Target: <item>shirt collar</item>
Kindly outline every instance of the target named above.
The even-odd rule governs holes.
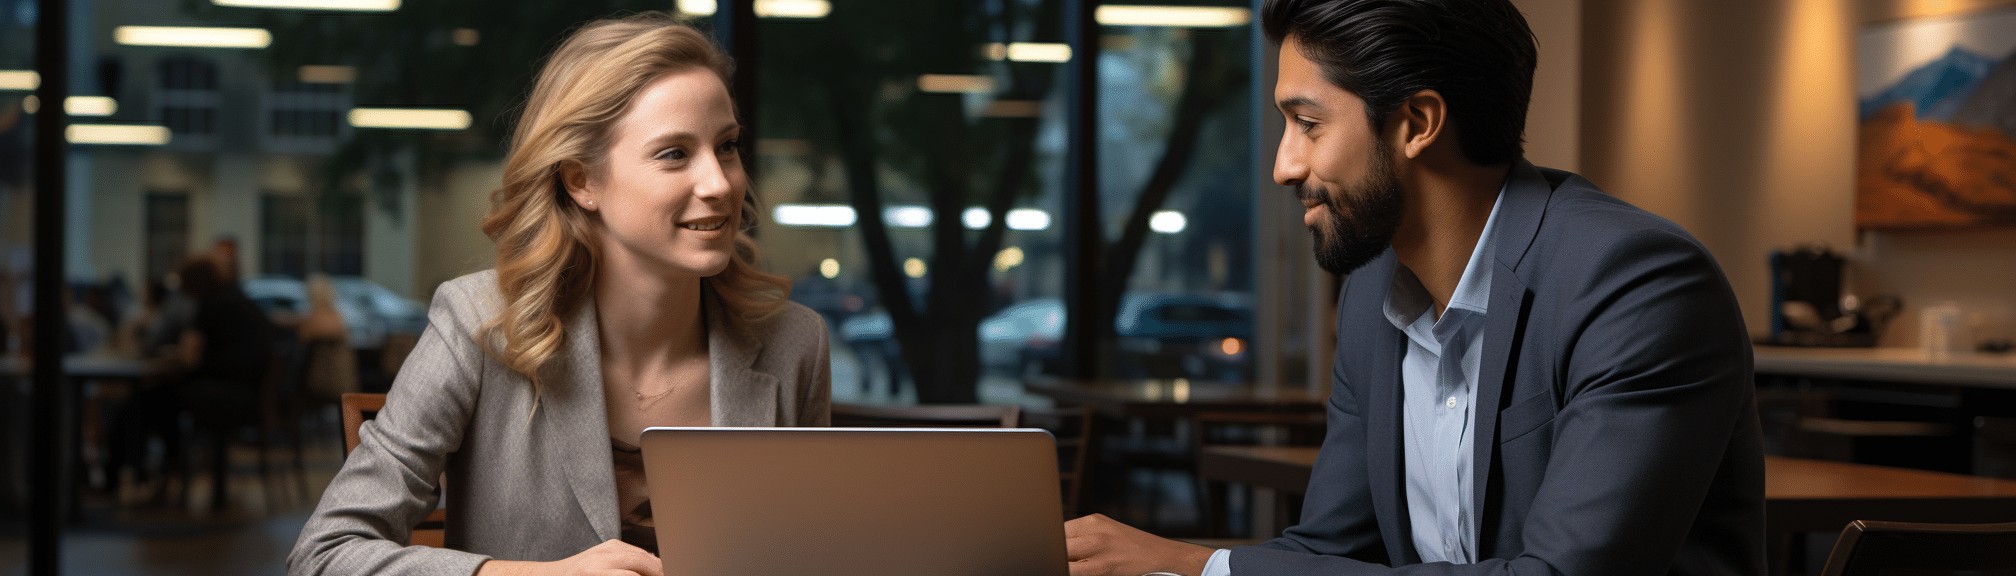
[[[1482,231],[1444,313],[1454,312],[1464,316],[1482,317],[1488,309],[1491,282],[1494,269],[1494,234],[1507,183],[1501,187]],[[1383,308],[1384,314],[1395,327],[1403,331],[1430,311],[1432,300],[1417,277],[1403,265],[1397,265]],[[1443,328],[1444,322],[1436,321],[1436,333],[1452,329],[1459,322],[1448,322],[1449,328]]]

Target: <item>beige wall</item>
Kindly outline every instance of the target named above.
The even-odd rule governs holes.
[[[493,267],[495,255],[494,245],[480,230],[480,222],[487,210],[489,193],[501,185],[502,162],[468,162],[455,165],[442,181],[442,190],[425,190],[418,195],[416,219],[420,235],[413,246],[418,254],[414,260],[415,297],[426,303],[439,284],[463,275]]]
[[[1805,242],[1824,241],[1851,257],[1850,290],[1860,293],[1899,293],[1906,301],[1907,313],[1886,335],[1884,345],[1915,344],[1915,310],[1934,300],[1954,300],[1978,313],[1976,336],[2009,336],[2010,301],[2016,300],[2016,229],[1857,234],[1852,223],[1855,156],[1854,33],[1863,7],[1850,0],[1613,0],[1583,5],[1581,164],[1583,174],[1612,193],[1673,220],[1697,235],[1727,270],[1753,333],[1768,329],[1768,251]]]
[[[1537,165],[1573,171],[1580,170],[1581,67],[1580,58],[1582,47],[1582,0],[1514,0],[1514,4],[1523,12],[1535,36],[1539,52],[1525,134],[1526,158]]]

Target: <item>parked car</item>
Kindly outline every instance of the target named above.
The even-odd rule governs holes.
[[[382,346],[387,335],[397,333],[418,334],[425,329],[427,322],[425,306],[366,279],[354,276],[331,276],[331,283],[336,293],[335,308],[344,321],[352,346],[358,348],[376,348]],[[298,317],[307,313],[310,306],[304,281],[283,275],[261,275],[244,280],[240,285],[248,297],[274,318]]]
[[[1115,321],[1117,357],[1114,364],[1120,377],[1179,378],[1226,381],[1247,381],[1252,378],[1251,351],[1253,324],[1250,301],[1243,295],[1208,295],[1136,293],[1123,296]],[[1060,345],[1067,317],[1062,301],[1056,298],[1035,298],[1012,304],[981,321],[978,332],[982,369],[1019,376],[1054,371],[1061,357]],[[874,344],[885,345],[892,340],[893,326],[885,312],[878,309],[848,318],[839,329],[842,340],[855,345]]]
[[[1057,298],[1035,298],[1013,304],[982,320],[979,327],[980,353],[983,369],[1013,375],[1024,375],[1043,372],[1061,357],[1059,348],[1066,318],[1063,301]]]
[[[1128,294],[1122,299],[1116,319],[1118,357],[1115,365],[1121,377],[1186,378],[1225,381],[1249,381],[1252,376],[1250,345],[1254,333],[1250,302],[1237,295],[1151,294]]]

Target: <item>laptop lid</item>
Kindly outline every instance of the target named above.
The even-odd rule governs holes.
[[[1066,576],[1068,572],[1054,440],[1046,431],[1025,429],[679,428],[647,428],[641,441],[660,554],[667,576]]]

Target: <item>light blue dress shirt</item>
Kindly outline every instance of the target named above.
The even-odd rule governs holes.
[[[1417,277],[1403,265],[1396,269],[1384,307],[1385,317],[1408,338],[1408,349],[1402,361],[1403,444],[1407,504],[1415,549],[1423,562],[1475,563],[1476,557],[1473,462],[1475,385],[1480,376],[1483,335],[1493,270],[1493,233],[1504,192],[1502,188],[1449,302],[1439,319],[1433,312],[1433,301]],[[1229,550],[1217,550],[1208,561],[1201,576],[1230,576]]]

